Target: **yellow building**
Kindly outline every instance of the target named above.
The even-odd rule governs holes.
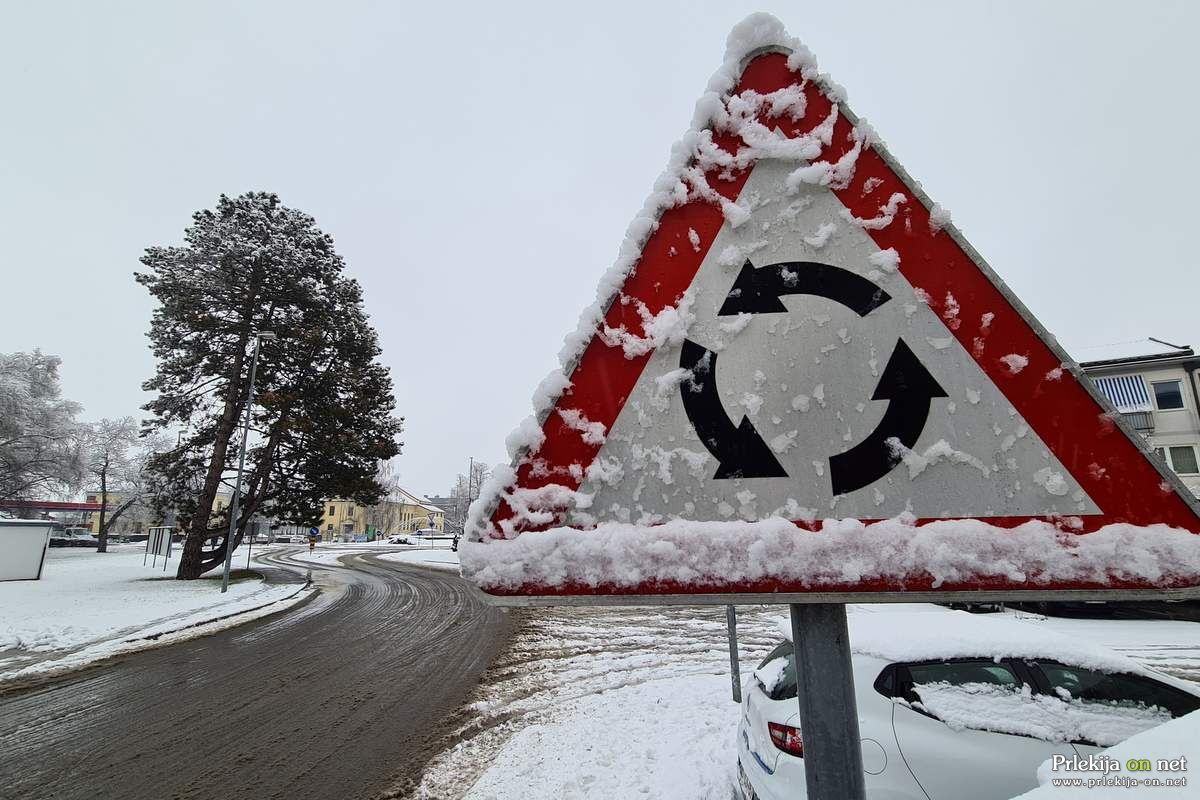
[[[335,499],[325,501],[320,528],[324,541],[337,541],[350,540],[358,536],[377,537],[433,529],[440,535],[444,529],[444,513],[442,509],[433,505],[424,497],[396,488],[389,495],[374,506],[366,507],[351,500]]]
[[[123,513],[116,526],[110,528],[110,533],[124,535],[145,534],[150,525],[160,525],[164,522],[143,502],[139,502]],[[107,507],[106,518],[123,505],[128,497],[127,493],[111,491],[107,493]],[[214,498],[212,513],[214,517],[220,515],[230,504],[232,497],[229,492],[218,492]],[[98,512],[86,512],[84,523],[94,535],[99,535],[100,516]],[[97,491],[86,493],[86,503],[100,503],[101,493]]]
[[[127,497],[126,493],[109,491],[107,495],[107,505],[106,518],[110,518],[113,512],[123,505]],[[90,530],[93,535],[99,535],[100,529],[100,512],[86,512],[84,523]],[[118,526],[122,530],[114,530],[110,523],[110,533],[127,533],[132,514],[131,509],[124,513],[118,522]],[[102,495],[99,491],[87,493],[85,502],[100,504]],[[141,531],[132,531],[138,533]]]

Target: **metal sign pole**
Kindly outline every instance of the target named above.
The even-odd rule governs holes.
[[[790,612],[795,659],[808,800],[865,800],[865,785],[845,605],[821,603],[790,604]]]
[[[733,701],[740,704],[742,700],[740,681],[740,666],[739,661],[736,628],[736,609],[734,605],[726,605],[726,615],[730,660]]]

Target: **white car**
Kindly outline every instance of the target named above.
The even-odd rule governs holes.
[[[1003,800],[1037,787],[1037,768],[1055,754],[1084,756],[1200,707],[1200,687],[1152,671],[1110,651],[1040,630],[1035,622],[939,610],[927,612],[862,612],[849,614],[853,668],[867,795],[874,800]],[[744,800],[793,800],[807,796],[792,644],[785,639],[771,652],[745,684],[737,741],[739,787]]]

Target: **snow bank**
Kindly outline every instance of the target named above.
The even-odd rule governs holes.
[[[449,549],[416,549],[399,552],[384,553],[378,557],[382,560],[392,561],[454,572],[459,572],[459,560],[458,553]]]
[[[1053,759],[1045,761],[1038,770],[1039,788],[1023,794],[1013,800],[1124,800],[1134,795],[1173,800],[1196,797],[1194,778],[1191,786],[1187,785],[1188,767],[1200,763],[1200,710],[1137,734],[1094,756],[1093,761],[1075,765],[1082,769],[1073,769],[1070,760],[1064,764]],[[1151,770],[1129,771],[1129,761],[1149,759]],[[1162,781],[1164,785],[1133,784],[1139,781],[1153,780]],[[1055,780],[1080,783],[1073,785],[1053,785]],[[1167,781],[1178,781],[1185,778],[1184,784],[1166,785]],[[1146,791],[1140,794],[1137,790],[1145,785]]]
[[[511,740],[466,795],[467,800],[520,797],[524,800],[559,800],[563,798],[673,798],[693,800],[728,800],[733,791],[733,735],[740,710],[729,699],[729,677],[721,674],[673,677],[564,700],[554,719],[523,727]]]
[[[674,520],[652,528],[608,522],[586,531],[563,528],[522,534],[514,539],[464,543],[461,554],[464,573],[486,589],[501,592],[532,586],[548,588],[570,586],[616,591],[656,583],[723,586],[776,580],[814,590],[865,583],[899,584],[927,577],[933,587],[984,580],[1033,589],[1050,583],[1082,585],[1120,581],[1149,586],[1184,585],[1200,581],[1200,536],[1163,525],[1140,527],[1116,523],[1089,534],[1068,534],[1048,522],[1032,521],[1010,529],[974,520],[945,520],[918,526],[910,516],[868,524],[857,520],[826,520],[817,533],[803,530],[787,519],[775,517],[755,522],[701,522]]]

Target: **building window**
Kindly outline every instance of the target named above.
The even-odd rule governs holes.
[[[328,516],[336,516],[336,506],[332,505],[329,506]]]
[[[349,514],[353,514],[355,510],[355,508],[354,504],[349,504],[348,507],[347,513]]]
[[[1174,446],[1168,448],[1172,467],[1178,474],[1186,474],[1191,475],[1200,473],[1200,467],[1198,467],[1196,452],[1193,446]]]
[[[334,529],[334,525],[332,523],[328,523],[330,524],[327,524],[327,530],[331,531]]]
[[[1174,410],[1184,408],[1181,383],[1178,379],[1170,381],[1156,382],[1152,384],[1155,396],[1156,403],[1158,410]]]
[[[1200,463],[1197,458],[1195,447],[1190,445],[1175,446],[1155,448],[1154,453],[1178,474],[1183,475],[1191,475],[1200,474]]]

